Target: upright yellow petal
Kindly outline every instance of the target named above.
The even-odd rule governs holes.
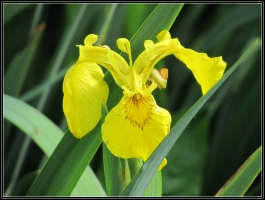
[[[222,56],[218,57],[210,58],[207,54],[203,53],[199,53],[190,49],[185,48],[180,45],[179,48],[174,55],[186,65],[192,72],[195,78],[200,85],[202,90],[203,95],[205,95],[222,77],[226,67],[226,62],[222,61]]]
[[[102,101],[107,101],[109,91],[108,86],[103,79],[104,75],[101,68],[97,64],[89,62],[85,62],[81,63],[78,63],[71,67],[66,74],[64,79],[63,86],[64,97],[63,98],[63,108],[67,121],[69,128],[73,135],[77,138],[81,138],[89,132],[95,127],[99,120],[101,116],[101,105]]]
[[[102,126],[102,136],[103,140],[109,149],[115,156],[123,158],[140,158],[145,162],[159,144],[169,132],[170,130],[171,117],[168,111],[158,106],[155,101],[152,95],[145,98],[138,93],[132,97],[128,97],[124,95],[120,102],[109,113],[105,119],[105,121]],[[164,159],[159,168],[159,171],[166,163],[166,159]]]
[[[91,46],[98,40],[98,36],[94,34],[90,34],[87,36],[86,37],[84,41],[85,46]]]
[[[150,76],[154,67],[158,61],[159,62],[162,59],[167,56],[175,53],[179,45],[179,41],[176,39],[169,39],[171,40],[166,40],[153,44],[150,40],[145,42],[145,46],[146,50],[145,50],[139,55],[135,61],[133,66],[134,68],[138,74],[142,74],[143,78],[143,82],[146,82]]]
[[[125,38],[119,38],[117,41],[117,45],[120,50],[128,54],[129,58],[129,66],[132,67],[132,60],[131,49],[129,40]]]
[[[156,37],[159,41],[164,41],[172,39],[171,38],[171,36],[169,32],[170,31],[164,30],[160,32]]]

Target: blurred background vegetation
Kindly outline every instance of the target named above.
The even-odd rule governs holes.
[[[116,46],[116,40],[120,37],[131,39],[157,4],[118,4],[114,7],[110,4],[4,4],[4,93],[20,99],[38,109],[56,124],[64,131],[68,129],[62,109],[62,83],[65,72],[78,59],[78,48],[74,45],[82,44],[86,35],[93,33],[100,35],[103,28],[107,28],[106,34],[100,42],[119,52]],[[259,51],[242,65],[216,93],[191,122],[167,156],[168,164],[162,171],[163,179],[163,196],[213,196],[243,163],[261,144],[261,52]],[[257,38],[261,39],[261,4],[185,4],[170,31],[172,37],[177,37],[184,47],[207,53],[210,57],[223,56],[223,60],[227,62],[227,69],[233,65],[245,50],[246,46]],[[4,186],[5,192],[11,184],[15,185],[14,190],[8,195],[25,195],[29,187],[47,159],[42,150],[21,131],[5,119],[4,124]],[[158,105],[169,110],[173,119],[172,125],[200,98],[201,92],[199,87],[190,71],[180,62],[171,56],[158,63],[157,68],[165,67],[169,69],[168,87],[164,90],[156,90],[154,94]],[[100,148],[90,164],[94,172],[104,186],[104,181],[102,159],[102,149]],[[261,176],[259,175],[246,194],[253,196],[261,195]],[[113,18],[109,27],[102,27],[110,11],[114,11]]]

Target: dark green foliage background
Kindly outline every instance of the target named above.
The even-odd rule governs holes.
[[[198,114],[181,136],[167,157],[169,164],[162,170],[163,180],[163,196],[213,196],[236,171],[240,166],[261,144],[261,51],[240,66],[237,70]],[[19,98],[37,108],[56,124],[64,131],[68,128],[62,110],[62,83],[64,71],[74,63],[78,57],[78,49],[74,45],[83,43],[85,36],[91,33],[100,34],[102,26],[106,18],[110,5],[104,4],[89,4],[85,9],[85,16],[74,30],[69,27],[76,14],[76,10],[81,6],[76,4],[43,4],[39,19],[33,24],[34,15],[39,5],[33,4],[4,4],[4,93]],[[172,37],[177,37],[184,47],[207,53],[210,57],[223,56],[228,70],[245,50],[246,46],[257,38],[261,39],[261,4],[185,4],[170,31]],[[154,92],[158,105],[169,110],[172,115],[172,125],[192,106],[201,95],[201,91],[192,74],[182,63],[176,60],[173,56],[169,56],[157,64],[157,68],[165,67],[169,68],[169,78],[166,90],[158,90]],[[156,6],[156,4],[118,4],[111,26],[108,30],[107,36],[102,43],[119,52],[116,46],[116,38],[123,37],[130,39]],[[26,136],[9,122],[4,121],[4,190],[12,182],[12,178],[22,147],[26,140]],[[25,195],[29,187],[36,176],[36,170],[40,169],[45,158],[42,152],[32,141],[28,143],[18,177],[18,183],[11,195]],[[90,165],[102,183],[104,183],[103,176],[102,153],[100,148]],[[246,195],[257,196],[261,195],[261,178],[259,174]],[[41,106],[40,100],[45,91],[45,87],[36,95],[30,96],[37,87],[42,83],[51,89]],[[65,35],[71,31],[75,32],[66,49],[62,48],[65,42]],[[55,61],[60,51],[66,51],[65,55],[58,65],[58,69],[54,70]],[[59,78],[51,87],[45,83],[53,76]],[[36,44],[35,50],[30,53],[25,53],[28,46]],[[45,23],[45,28],[36,34],[37,28],[41,23]],[[13,64],[19,54],[23,55],[18,64]]]

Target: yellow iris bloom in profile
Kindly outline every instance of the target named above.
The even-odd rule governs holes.
[[[119,103],[108,113],[102,126],[102,138],[107,147],[115,156],[123,158],[140,158],[145,162],[151,154],[170,131],[171,117],[170,113],[166,110],[158,106],[151,92],[158,87],[165,88],[167,80],[167,69],[159,71],[154,68],[155,64],[164,57],[172,54],[186,65],[192,72],[195,78],[200,85],[203,95],[207,93],[223,75],[226,65],[221,56],[220,57],[210,58],[204,53],[199,53],[183,47],[180,43],[177,38],[171,39],[170,33],[165,30],[156,35],[159,42],[155,43],[149,39],[144,42],[145,50],[141,53],[133,63],[131,55],[130,42],[124,38],[117,39],[117,45],[120,50],[128,54],[129,60],[129,64],[120,55],[113,51],[107,46],[92,46],[98,39],[97,35],[91,34],[86,37],[84,41],[85,45],[79,45],[79,49],[80,53],[78,61],[69,69],[64,78],[63,87],[64,96],[63,101],[63,108],[70,131],[77,138],[81,138],[91,131],[96,125],[101,117],[101,105],[102,101],[107,101],[109,90],[107,83],[103,79],[104,75],[99,65],[105,67],[112,75],[115,81],[123,90],[123,96]],[[158,170],[159,170],[168,162],[164,159]]]

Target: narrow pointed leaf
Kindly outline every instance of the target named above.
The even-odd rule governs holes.
[[[143,196],[144,196],[161,197],[162,195],[162,176],[161,169],[159,172],[158,170],[150,183],[146,189],[146,191],[145,191]]]
[[[27,8],[33,5],[31,4],[4,4],[3,9],[4,7],[4,23],[8,22],[10,20],[18,14]]]
[[[135,34],[131,40],[131,46],[133,50],[132,53],[133,59],[134,59],[138,56],[140,52],[144,50],[144,46],[143,44],[145,40],[149,39],[155,41],[156,41],[156,35],[163,30],[169,30],[172,25],[177,17],[182,8],[184,4],[159,4],[154,10]],[[137,36],[137,41],[136,39]]]
[[[243,196],[251,185],[261,170],[261,147],[259,147],[244,163],[238,170],[227,182],[218,192],[215,196]]]
[[[4,89],[6,94],[14,96],[18,96],[26,79],[27,74],[30,67],[40,40],[41,37],[46,25],[45,24],[41,24],[36,31],[36,32],[32,37],[32,38],[24,49],[15,56],[7,70],[5,74],[4,85],[5,85]]]
[[[42,150],[47,156],[50,156],[60,141],[64,134],[56,125],[40,112],[34,108],[20,100],[14,98],[5,94],[4,95],[4,118],[15,124],[18,127],[34,141]],[[84,172],[72,194],[74,196],[83,196],[87,195],[96,196],[104,196],[105,193],[97,178],[95,177],[94,173],[89,166]]]
[[[5,94],[4,95],[4,118],[11,122],[21,129],[24,133],[31,137],[34,141],[43,151],[47,156],[50,156],[58,143],[59,143],[64,134],[60,128],[58,127],[38,110],[20,100]]]

